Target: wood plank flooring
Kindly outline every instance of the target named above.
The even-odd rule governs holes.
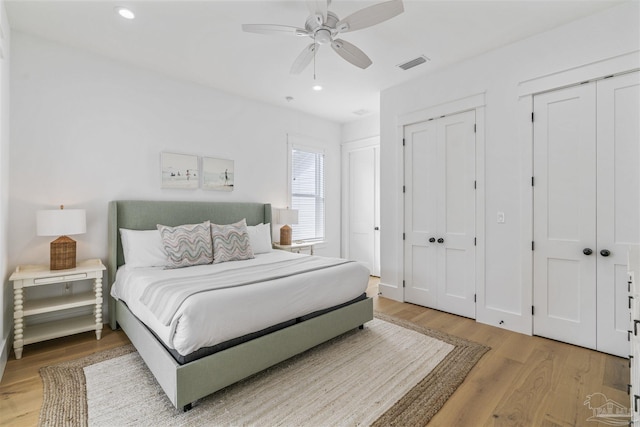
[[[588,395],[598,392],[628,408],[629,401],[626,389],[629,378],[628,360],[538,337],[531,337],[478,323],[473,320],[406,303],[401,303],[377,296],[378,279],[372,278],[367,292],[374,297],[374,307],[378,311],[428,327],[488,345],[491,349],[472,370],[463,383],[428,425],[445,427],[460,426],[542,426],[549,427],[584,426],[603,427],[605,425],[586,420],[594,413],[584,403]],[[0,387],[0,426],[32,426],[37,424],[42,397],[42,385],[38,372],[40,367],[85,356],[92,353],[126,344],[129,339],[120,331],[113,332],[106,324],[102,339],[96,342],[94,333],[86,333],[26,346],[21,360],[15,360],[12,351]]]
[[[16,360],[12,349],[0,386],[0,426],[37,426],[40,408],[42,403],[43,386],[38,372],[41,367],[79,358],[104,350],[121,346],[130,343],[123,331],[112,331],[108,324],[104,324],[101,341],[96,340],[94,332],[87,332],[71,336],[24,346],[23,356],[20,360]]]

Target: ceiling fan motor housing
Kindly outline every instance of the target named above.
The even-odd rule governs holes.
[[[316,43],[322,45],[331,43],[333,35],[337,34],[336,25],[339,21],[338,15],[330,11],[327,11],[327,16],[324,23],[318,23],[323,19],[318,15],[310,15],[305,24],[305,29],[314,35],[313,36]]]
[[[327,17],[325,22],[324,23],[325,26],[334,29],[336,28],[336,24],[340,21],[339,20],[338,16],[334,13],[330,11],[327,11]]]

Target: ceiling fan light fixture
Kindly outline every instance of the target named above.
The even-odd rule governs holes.
[[[115,10],[118,15],[125,19],[132,20],[135,18],[135,14],[129,9],[124,7],[116,7]]]
[[[316,31],[314,39],[317,44],[323,45],[331,43],[332,39],[331,32],[327,29],[323,28]]]

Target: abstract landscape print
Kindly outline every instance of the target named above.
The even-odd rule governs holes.
[[[198,165],[198,156],[192,155],[161,152],[161,188],[168,189],[197,189],[199,186],[200,175]]]
[[[206,190],[233,191],[234,187],[234,179],[235,175],[234,170],[234,161],[230,160],[207,157],[203,157],[202,160],[203,182],[202,188]]]

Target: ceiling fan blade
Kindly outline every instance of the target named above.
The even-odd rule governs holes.
[[[305,48],[296,59],[292,65],[290,71],[291,74],[298,74],[303,71],[306,67],[312,60],[315,53],[319,47],[319,45],[315,43],[312,43]]]
[[[353,31],[372,26],[392,18],[398,15],[404,11],[402,0],[393,0],[376,4],[359,10],[339,21],[336,25],[336,29],[340,32],[344,32]]]
[[[316,16],[317,24],[322,25],[325,21],[326,23],[328,6],[329,0],[307,0],[307,5],[309,10],[311,14]]]
[[[354,45],[341,39],[335,39],[331,45],[334,51],[338,53],[342,58],[354,65],[363,69],[369,67],[372,63],[371,59],[361,50]]]
[[[248,32],[271,35],[286,35],[305,36],[309,35],[309,31],[297,27],[281,25],[271,24],[242,24],[243,31]]]

